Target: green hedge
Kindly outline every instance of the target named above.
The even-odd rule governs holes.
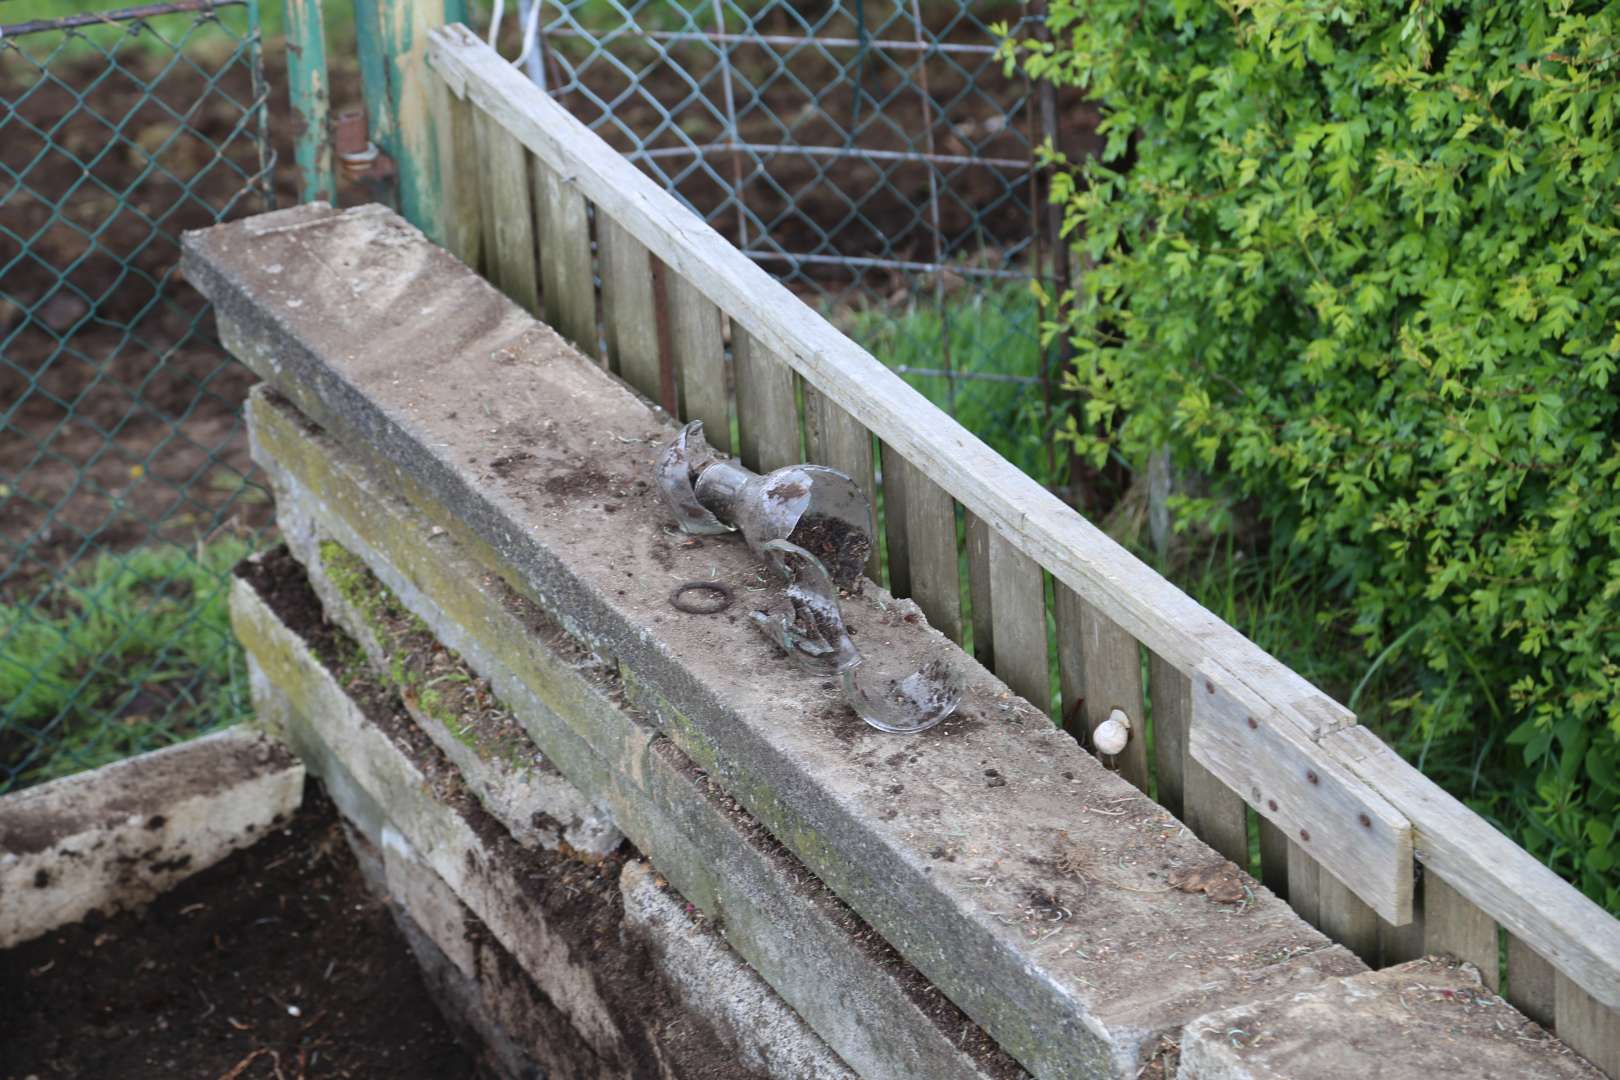
[[[1082,296],[1065,298],[1063,325],[1079,353],[1070,383],[1087,404],[1066,438],[1099,462],[1113,445],[1135,459],[1157,444],[1230,481],[1257,505],[1278,541],[1305,549],[1351,596],[1368,656],[1411,662],[1421,677],[1379,718],[1433,738],[1482,729],[1530,768],[1518,838],[1612,910],[1620,899],[1620,386],[1612,382],[1620,359],[1620,159],[1615,121],[1620,104],[1620,6],[1595,4],[1383,2],[1052,0],[1048,23],[1056,44],[1008,43],[1005,56],[1038,77],[1085,88],[1104,108],[1105,154],[1073,170],[1059,188],[1074,242],[1093,264]],[[1183,519],[1215,514],[1214,502],[1187,502]]]

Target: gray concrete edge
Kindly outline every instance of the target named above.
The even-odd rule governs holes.
[[[94,910],[108,914],[142,905],[239,849],[249,846],[298,809],[302,799],[305,766],[287,748],[252,725],[245,724],[0,797],[0,950],[77,921]]]

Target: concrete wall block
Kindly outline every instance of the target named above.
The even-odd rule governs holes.
[[[726,938],[847,1062],[867,1076],[982,1077],[1010,1066],[966,1018],[936,1019],[940,1004],[921,978],[753,819],[625,704],[626,692],[613,667],[587,651],[466,552],[460,540],[434,531],[410,505],[388,491],[372,470],[259,390],[248,407],[256,451],[278,491],[278,508],[309,522],[307,536],[331,536],[362,557],[377,577],[435,632],[454,642],[471,667],[489,680],[539,746],[592,798],[608,804],[621,827],[685,896],[723,926]]]
[[[640,938],[657,959],[662,972],[688,1007],[725,1032],[738,1046],[742,1063],[767,1074],[801,1080],[853,1080],[856,1076],[710,927],[703,927],[683,898],[672,892],[648,862],[630,861],[621,873],[626,929]]]
[[[326,744],[314,749],[313,759],[329,764],[335,777],[352,768],[352,783],[388,814],[378,833],[390,894],[414,904],[413,919],[444,955],[441,973],[473,971],[488,982],[506,951],[585,1041],[602,1060],[592,1071],[556,1071],[557,1076],[707,1076],[692,1063],[724,1061],[731,1078],[797,1078],[800,1064],[819,1061],[811,1075],[840,1075],[825,1071],[827,1049],[800,1025],[794,1038],[780,1025],[767,1032],[715,1021],[710,1010],[697,1009],[668,968],[691,969],[673,954],[683,948],[679,935],[665,934],[655,954],[645,933],[619,934],[622,948],[616,951],[596,928],[565,930],[529,898],[534,877],[578,862],[521,848],[459,788],[449,763],[401,715],[382,723],[375,702],[364,708],[343,691],[357,683],[350,668],[331,669],[244,581],[232,598],[235,626],[273,687],[288,700],[277,711],[303,718],[306,739]],[[519,1031],[534,1009],[523,1005],[523,994],[509,987],[499,993],[480,989],[491,1015],[542,1065],[549,1059]],[[453,910],[434,886],[439,879],[477,919],[458,932],[475,941],[482,926],[500,950],[481,944],[471,958],[463,946],[444,944],[457,933]],[[607,1016],[618,1021],[619,1039],[603,1039],[592,1023]],[[762,984],[754,983],[758,1015],[792,1016],[779,1000],[770,1009],[758,1000]],[[527,986],[507,973],[496,982]]]
[[[296,239],[237,222],[186,237],[186,276],[213,300],[230,346],[429,520],[595,652],[631,675],[669,736],[861,916],[1038,1076],[1133,1074],[1150,1045],[1217,1001],[1243,1000],[1360,969],[1256,883],[1241,914],[1167,885],[1168,875],[1220,861],[1218,856],[958,651],[969,677],[966,704],[954,720],[912,739],[867,730],[813,678],[792,670],[739,613],[697,619],[669,608],[673,581],[719,579],[745,598],[759,582],[759,565],[735,538],[673,539],[649,479],[653,455],[673,429],[633,395],[397,218],[369,209],[301,224]],[[923,624],[898,617],[873,589],[845,610],[870,657],[904,668],[949,645]]]
[[[304,766],[283,744],[256,728],[240,726],[0,797],[0,949],[8,948],[97,911],[108,914],[141,905],[256,840],[298,808],[303,794]]]
[[[624,839],[609,813],[588,799],[543,754],[506,707],[492,700],[476,718],[455,714],[444,706],[452,682],[474,686],[477,676],[454,654],[437,648],[431,632],[403,625],[409,620],[390,616],[400,608],[392,592],[339,543],[312,532],[307,550],[299,556],[327,615],[361,644],[377,676],[398,694],[417,725],[455,766],[487,811],[503,823],[519,843],[556,849],[561,842],[578,851],[599,856],[613,851]],[[284,490],[287,505],[300,508],[306,502]]]
[[[425,978],[441,1009],[471,1034],[465,1041],[479,1048],[480,1061],[492,1075],[518,1080],[541,1076],[589,1080],[612,1070],[574,1032],[567,1018],[403,836],[390,828],[385,831],[380,857],[385,867],[386,882],[382,895],[391,902],[396,919],[423,968]]]
[[[629,1053],[619,1020],[600,993],[589,958],[574,955],[566,940],[528,908],[519,879],[522,849],[513,842],[503,850],[496,841],[503,830],[479,809],[452,768],[402,715],[388,732],[371,721],[294,630],[289,629],[247,582],[237,579],[232,592],[232,620],[238,636],[276,688],[286,695],[290,708],[309,723],[309,737],[322,743],[313,758],[337,761],[386,816],[377,843],[389,825],[406,838],[529,973],[544,977],[549,996],[595,1052],[607,1063],[626,1061]],[[487,842],[476,828],[482,820]]]
[[[1488,989],[1473,966],[1447,958],[1428,957],[1379,971],[1326,981],[1313,988],[1212,1013],[1189,1024],[1181,1036],[1178,1080],[1285,1080],[1298,1077],[1397,1080],[1499,1080],[1516,1077],[1556,1080],[1599,1080],[1604,1075]]]

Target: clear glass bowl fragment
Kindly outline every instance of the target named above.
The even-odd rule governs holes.
[[[805,550],[784,540],[772,540],[763,546],[765,558],[787,583],[782,596],[751,615],[757,626],[804,669],[823,674],[835,674],[861,662],[861,657],[847,633],[838,601],[837,588],[821,561]]]
[[[752,550],[763,559],[768,542],[787,539],[818,557],[839,587],[858,591],[864,566],[872,550],[872,513],[868,497],[848,475],[824,466],[806,464],[789,466],[761,475],[717,453],[705,442],[701,420],[688,423],[662,451],[655,470],[660,496],[685,533],[710,534],[739,529]]]
[[[939,658],[933,658],[916,672],[897,678],[869,663],[861,663],[843,671],[844,699],[861,719],[878,730],[896,734],[916,734],[933,727],[956,711],[964,695],[965,679],[961,671]]]

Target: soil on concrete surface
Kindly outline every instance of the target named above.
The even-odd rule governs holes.
[[[789,540],[817,557],[838,586],[858,593],[861,587],[862,575],[872,550],[871,537],[839,518],[810,512],[800,520]]]
[[[413,957],[384,905],[368,892],[330,801],[313,781],[294,820],[156,900],[143,915],[94,916],[0,955],[0,1078],[115,1077],[119,1079],[385,1077],[403,1080],[471,1077],[478,1074],[427,995]]]

